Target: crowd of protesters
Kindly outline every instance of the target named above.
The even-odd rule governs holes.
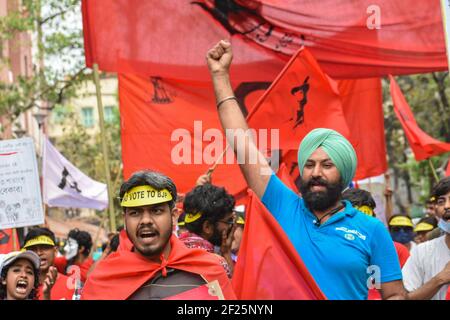
[[[94,260],[92,253],[93,242],[89,233],[76,229],[69,232],[61,255],[52,230],[45,228],[33,228],[26,235],[20,251],[8,253],[0,258],[0,299],[16,300],[33,299],[57,300],[62,299],[89,299],[145,300],[187,298],[207,299],[208,294],[225,299],[236,299],[231,282],[235,266],[239,261],[239,244],[245,233],[245,211],[225,189],[212,183],[210,174],[201,176],[192,190],[181,198],[171,177],[152,171],[138,171],[122,184],[119,192],[124,222],[123,229],[109,237],[102,254]],[[245,144],[234,144],[235,152],[249,155],[255,152],[257,164],[239,164],[248,184],[282,228],[319,287],[328,299],[449,299],[450,265],[450,177],[441,179],[434,187],[426,205],[425,216],[416,223],[404,212],[390,216],[386,226],[377,218],[385,213],[377,211],[376,204],[370,192],[361,189],[349,188],[355,173],[357,162],[356,153],[348,140],[336,131],[318,128],[308,133],[299,145],[298,162],[301,178],[299,191],[290,190],[274,173],[262,176],[260,172],[271,172],[267,159],[260,154],[253,142],[245,136]],[[247,129],[246,122],[232,91],[228,73],[232,58],[231,45],[221,40],[207,55],[208,66],[210,70],[218,103],[218,112],[224,129]],[[366,268],[371,265],[379,266],[382,275],[368,279]]]

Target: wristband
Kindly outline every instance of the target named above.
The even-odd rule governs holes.
[[[217,103],[217,109],[219,109],[219,108],[225,101],[232,100],[236,100],[237,103],[237,98],[234,96],[230,96],[228,97],[227,97],[223,99]]]

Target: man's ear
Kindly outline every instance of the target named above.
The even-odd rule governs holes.
[[[171,211],[172,224],[175,225],[178,223],[178,211],[176,207],[174,207]]]
[[[214,231],[214,225],[207,220],[205,220],[202,225],[202,232],[206,235],[212,235]]]

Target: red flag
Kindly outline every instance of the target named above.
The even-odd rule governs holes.
[[[14,235],[13,229],[2,229],[4,230],[0,230],[0,254],[5,254],[10,252],[19,250],[20,249],[20,245],[17,233],[15,233],[15,241],[16,245],[15,249],[14,246],[13,233]]]
[[[249,201],[246,212],[246,223],[232,282],[234,290],[238,299],[286,299],[293,300],[326,299],[305,266],[286,234],[273,217],[255,195],[249,190]],[[274,279],[274,275],[281,275],[275,279]]]
[[[248,117],[248,123],[251,128],[257,129],[272,128],[280,130],[280,149],[298,149],[299,143],[307,133],[316,128],[328,128],[333,129],[348,137],[349,131],[344,115],[336,82],[330,79],[320,68],[314,58],[307,49],[301,49],[296,53],[253,108]]]
[[[215,162],[226,147],[225,141],[216,111],[214,94],[210,84],[197,82],[155,78],[148,79],[130,75],[119,75],[119,93],[121,121],[122,156],[124,167],[124,175],[126,179],[136,171],[146,169],[156,170],[165,174],[173,179],[180,193],[186,193],[193,188],[198,177],[206,172]],[[223,186],[233,195],[245,190],[247,186],[238,167],[232,150],[230,149],[212,175],[212,182],[216,185]]]
[[[408,104],[399,87],[394,78],[390,75],[390,85],[391,95],[393,100],[395,113],[401,124],[405,133],[416,160],[419,161],[450,151],[450,143],[441,142],[433,138],[420,129]]]
[[[421,73],[448,69],[439,0],[417,1],[412,6],[409,0],[377,0],[375,6],[372,0],[337,1],[333,0],[298,0],[294,1],[276,0],[246,0],[224,1],[202,0],[171,0],[159,1],[157,6],[153,0],[82,0],[86,63],[90,68],[94,62],[98,63],[101,70],[112,72],[134,72],[148,76],[156,74],[165,77],[208,80],[209,76],[204,61],[205,52],[220,39],[231,38],[235,51],[235,64],[233,68],[233,79],[272,80],[290,56],[302,46],[309,47],[327,73],[335,78],[363,78],[392,74]]]
[[[169,0],[161,1],[156,5],[153,0],[118,0],[114,1],[106,0],[82,0],[82,7],[86,65],[90,67],[97,62],[101,70],[110,72],[139,74],[145,76],[159,75],[164,78],[170,78],[209,81],[210,77],[205,60],[205,54],[211,47],[221,39],[229,38],[229,33],[217,22],[209,16],[201,6],[192,1]],[[233,80],[252,80],[269,81],[274,78],[287,60],[283,59],[263,50],[256,44],[250,44],[241,37],[233,37],[233,47],[235,54],[233,65]],[[172,46],[177,42],[177,50]]]
[[[368,79],[344,80],[339,81],[339,91],[341,96],[345,118],[350,129],[350,138],[357,154],[358,164],[354,180],[358,180],[383,174],[387,169],[384,123],[382,104],[382,90],[380,78],[372,78]]]
[[[277,175],[283,183],[293,191],[296,193],[299,193],[297,186],[296,186],[292,177],[290,174],[288,169],[285,163],[283,161],[280,166],[278,170]]]

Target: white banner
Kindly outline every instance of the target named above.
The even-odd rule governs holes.
[[[44,142],[43,163],[43,188],[44,202],[50,207],[83,208],[90,208],[98,210],[104,210],[108,205],[108,197],[106,184],[101,183],[90,178],[72,164],[61,154],[57,150],[46,137]]]
[[[44,222],[44,215],[41,198],[40,185],[35,150],[33,140],[28,137],[20,139],[0,141],[0,229],[15,228],[43,224]]]

